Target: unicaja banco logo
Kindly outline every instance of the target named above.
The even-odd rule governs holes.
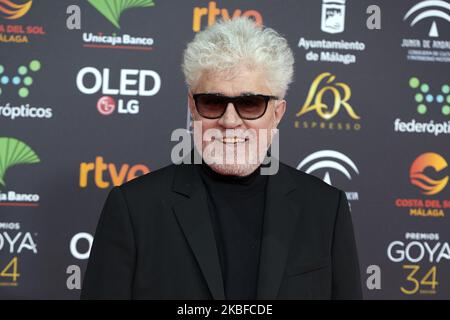
[[[15,165],[22,164],[33,164],[41,162],[37,155],[28,145],[23,142],[13,138],[4,137],[0,137],[0,186],[5,187],[5,174],[7,170],[11,167]]]
[[[344,31],[345,25],[345,4],[346,0],[323,0],[322,6],[321,27],[321,31],[334,34],[335,33],[340,33]]]
[[[440,155],[436,153],[428,152],[430,153],[425,153],[416,158],[412,165],[410,169],[410,175],[411,183],[421,189],[423,194],[429,195],[433,195],[438,193],[442,191],[446,186],[450,177],[446,176],[441,179],[437,180],[431,178],[424,173],[425,169],[429,167],[433,168],[437,172],[439,172],[448,167],[448,165],[445,159]]]
[[[10,0],[0,0],[0,15],[1,17],[9,20],[13,20],[18,19],[25,15],[30,9],[32,5],[33,0],[30,0],[22,4],[19,4],[17,0],[14,1]]]
[[[450,4],[445,1],[439,0],[424,0],[411,7],[405,15],[403,21],[410,20],[410,26],[412,27],[418,23],[424,20],[433,20],[428,34],[430,38],[431,37],[439,37],[439,33],[436,22],[436,19],[441,19],[450,22]]]
[[[4,72],[6,71],[4,66],[0,64],[0,97],[3,92],[3,87],[8,85],[13,86],[17,89],[17,94],[22,98],[28,97],[29,93],[29,88],[33,83],[32,72],[36,72],[41,69],[41,65],[40,61],[36,60],[32,60],[28,65],[21,65],[17,68],[17,72],[11,75],[8,75]]]
[[[120,18],[123,12],[128,9],[134,8],[149,7],[154,6],[153,0],[142,0],[138,1],[134,0],[88,0],[89,3],[94,7],[106,18],[117,28],[120,29]]]
[[[417,112],[420,114],[426,114],[429,110],[428,105],[434,103],[440,104],[440,108],[443,115],[447,116],[450,115],[450,86],[447,84],[442,85],[439,93],[435,94],[431,94],[429,84],[422,82],[416,77],[410,77],[409,84],[410,88],[415,89],[416,93],[414,97],[416,102],[418,103],[417,108]]]
[[[334,82],[337,77],[330,73],[325,72],[316,77],[316,78],[311,85],[305,102],[300,111],[295,116],[300,117],[307,113],[315,111],[322,119],[329,120],[336,116],[341,109],[342,106],[353,120],[361,119],[355,112],[349,102],[351,95],[351,89],[347,84],[340,82]],[[325,93],[329,93],[334,97],[332,106],[330,108],[324,101],[324,97]]]

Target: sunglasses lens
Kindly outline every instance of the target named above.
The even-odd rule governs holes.
[[[195,96],[195,101],[198,112],[203,117],[211,119],[215,119],[219,118],[224,114],[229,102],[233,102],[234,106],[241,118],[249,120],[256,119],[262,116],[265,112],[269,98],[270,97],[259,95],[253,95],[243,96],[236,98],[232,98],[211,94],[200,94]]]
[[[237,108],[239,113],[242,118],[247,119],[255,119],[260,117],[264,114],[266,107],[267,102],[265,98],[261,96],[254,96],[248,96],[240,97],[238,100],[237,98],[235,107]]]
[[[223,113],[227,105],[226,99],[223,97],[212,95],[201,95],[196,98],[196,103],[198,111],[202,117],[209,118],[216,118],[220,117]]]

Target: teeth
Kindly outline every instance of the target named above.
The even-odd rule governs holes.
[[[242,143],[246,141],[246,139],[237,137],[224,137],[222,140],[223,143]]]

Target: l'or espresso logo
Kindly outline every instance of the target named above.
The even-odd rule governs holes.
[[[0,0],[0,43],[30,43],[30,36],[40,36],[45,35],[45,31],[42,25],[28,25],[13,23],[12,22],[18,21],[28,14],[33,4],[33,0]]]
[[[116,49],[139,50],[149,51],[153,50],[154,42],[154,38],[147,36],[137,36],[126,33],[122,33],[114,32],[110,33],[100,32],[96,33],[88,32],[83,32],[82,37],[83,43],[83,47],[87,48],[106,49]],[[117,30],[122,30],[122,26],[120,23],[120,19],[123,13],[131,9],[147,9],[155,5],[153,0],[143,0],[139,1],[131,0],[88,0],[89,4],[99,12],[106,20],[110,22],[113,28]]]
[[[226,20],[241,16],[249,17],[253,18],[256,24],[262,25],[263,21],[262,14],[258,11],[254,9],[240,10],[242,9],[236,9],[232,11],[226,8],[218,8],[216,1],[209,1],[207,7],[195,7],[193,10],[193,24],[192,28],[194,32],[198,32],[203,29],[214,24],[218,18]]]
[[[0,287],[17,287],[18,285],[21,274],[20,267],[20,258],[22,254],[37,254],[38,251],[36,239],[39,234],[21,230],[21,224],[17,222],[0,222],[0,253],[2,257],[0,261]]]
[[[387,256],[392,263],[401,263],[405,278],[399,289],[404,295],[409,295],[424,294],[422,295],[436,294],[440,285],[445,287],[449,286],[439,280],[439,272],[441,269],[448,270],[448,266],[441,266],[450,260],[450,247],[448,241],[443,241],[438,233],[425,233],[407,232],[403,240],[392,241],[387,248]]]
[[[0,137],[0,206],[29,206],[34,207],[38,206],[40,198],[38,194],[31,194],[19,193],[13,190],[8,190],[7,187],[6,174],[9,169],[18,165],[29,164],[36,164],[41,161],[32,148],[23,142],[13,138],[5,137]]]
[[[443,84],[437,87],[433,86],[417,77],[411,77],[409,80],[409,86],[411,89],[411,102],[414,98],[415,104],[415,108],[417,116],[407,122],[403,121],[399,118],[395,119],[394,124],[394,132],[409,133],[430,134],[436,136],[443,134],[450,134],[450,120],[448,120],[450,115],[450,84]],[[438,119],[448,119],[445,121],[434,121]],[[415,109],[411,108],[411,112]],[[422,121],[424,117],[426,120]]]
[[[102,189],[109,188],[111,185],[118,186],[139,176],[150,172],[149,168],[145,165],[141,164],[132,165],[126,164],[119,166],[113,163],[105,163],[103,157],[97,156],[94,162],[84,162],[80,164],[80,169],[79,186],[82,188],[87,188],[90,181],[94,183],[97,187]]]
[[[311,85],[305,102],[295,116],[302,119],[294,122],[295,128],[309,129],[313,129],[357,131],[361,130],[360,117],[355,111],[350,101],[351,95],[351,89],[346,83],[340,82],[336,82],[336,76],[328,72],[324,72],[315,78]],[[319,120],[305,120],[315,117],[319,117]],[[344,121],[345,117],[349,120]]]
[[[448,164],[446,160],[439,154],[431,152],[427,152],[418,156],[413,162],[409,170],[410,182],[413,187],[419,192],[427,198],[399,198],[395,200],[395,205],[400,208],[408,208],[410,216],[419,217],[444,217],[446,210],[450,209],[450,199],[437,198],[438,195],[449,194],[443,192],[447,187],[449,181]]]
[[[406,10],[402,20],[408,24],[415,33],[422,36],[427,35],[427,39],[409,38],[402,39],[401,47],[407,49],[406,56],[407,60],[413,60],[423,62],[439,62],[450,63],[450,38],[444,38],[442,37],[449,34],[441,31],[449,29],[450,19],[450,3],[442,0],[421,0],[414,4]]]
[[[148,97],[156,95],[159,91],[161,86],[161,79],[158,73],[152,70],[122,69],[118,72],[113,72],[108,68],[100,70],[94,67],[84,67],[78,73],[76,79],[76,84],[79,91],[87,95],[101,94],[96,103],[97,111],[103,115],[110,115],[115,112],[119,114],[129,114],[134,115],[139,113],[140,109],[140,101],[136,98],[141,97]]]

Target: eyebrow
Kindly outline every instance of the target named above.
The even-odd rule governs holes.
[[[239,95],[233,97],[243,96],[256,95],[259,93],[251,92],[243,92]],[[224,94],[223,93],[217,92],[216,92],[207,92],[208,94],[212,94],[220,96],[229,96]]]

